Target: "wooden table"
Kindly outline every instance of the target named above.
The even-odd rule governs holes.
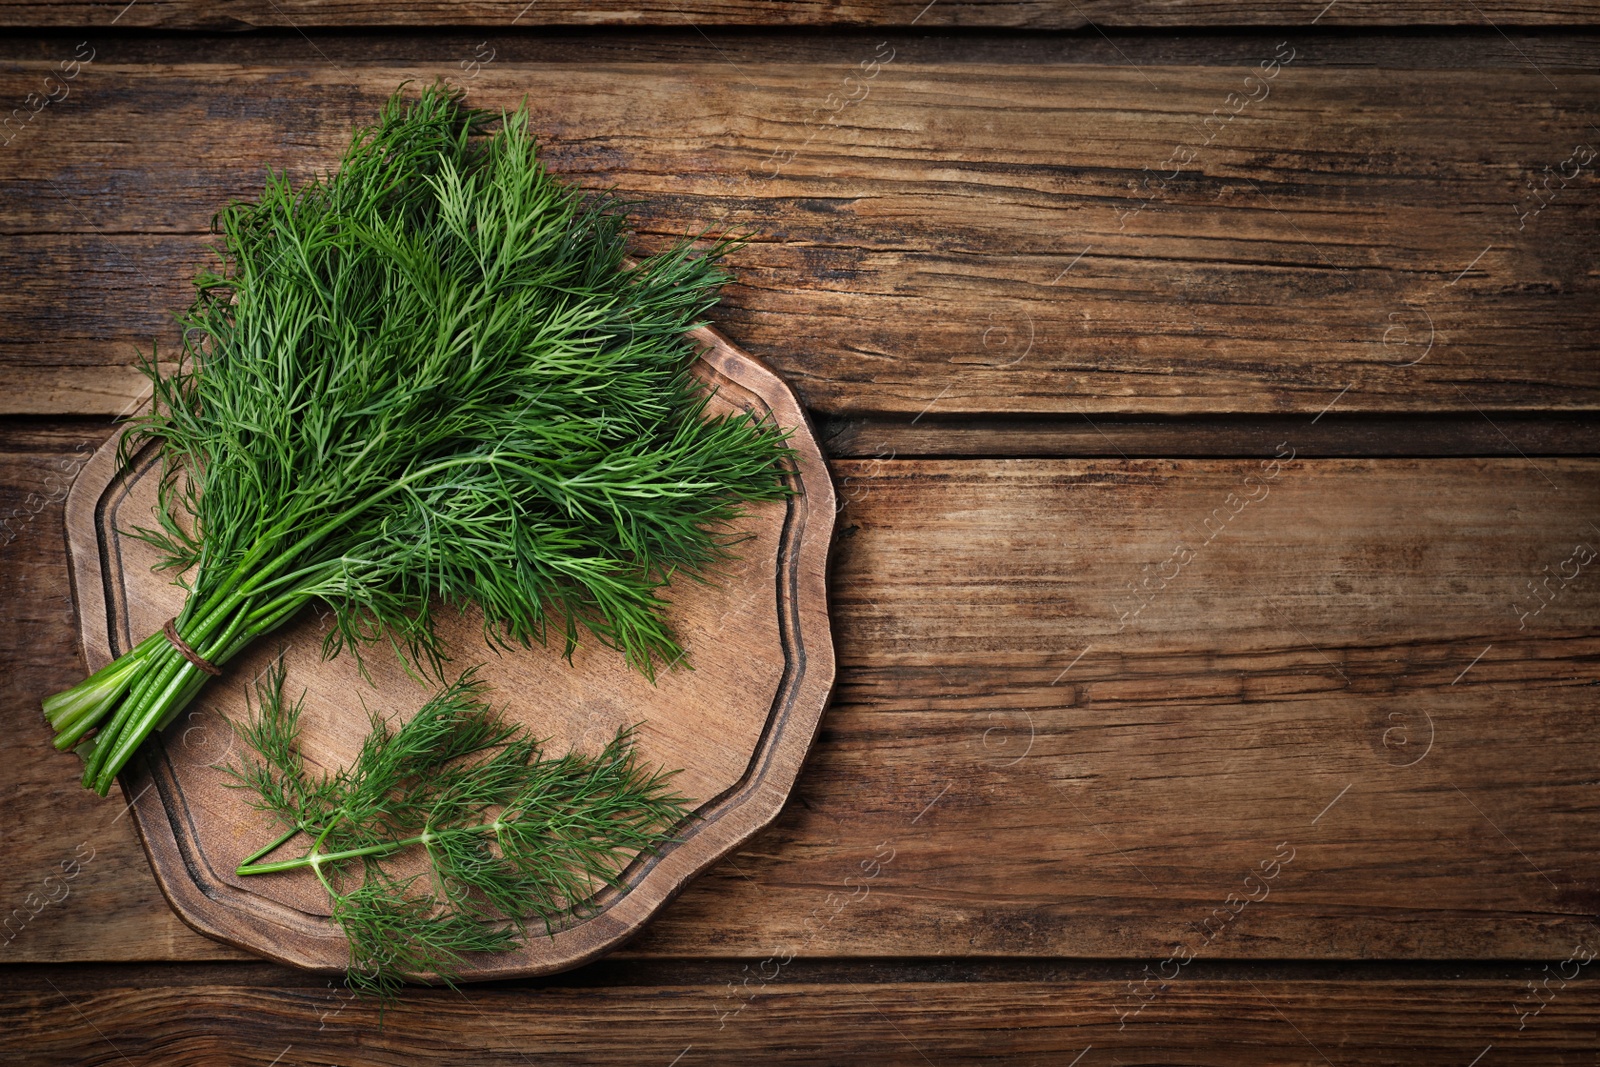
[[[1594,1064],[1600,1046],[1600,887],[1600,689],[1600,246],[1600,4],[1593,0],[1281,0],[1265,4],[1015,0],[524,2],[0,0],[0,98],[15,110],[0,157],[0,588],[5,736],[0,1050],[23,1064],[820,1063]],[[843,503],[831,588],[841,679],[813,755],[779,823],[689,889],[640,939],[601,963],[549,979],[408,993],[384,1018],[327,978],[264,964],[189,931],[160,898],[121,804],[89,796],[48,742],[37,699],[82,675],[61,523],[64,486],[141,392],[135,348],[170,343],[217,206],[254,190],[267,167],[315,175],[400,80],[445,76],[489,107],[529,97],[553,170],[641,198],[639,248],[707,227],[749,230],[718,324],[793,383],[819,423]]]

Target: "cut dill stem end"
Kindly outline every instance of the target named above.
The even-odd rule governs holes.
[[[44,705],[59,747],[85,754],[84,784],[103,795],[150,732],[173,720],[218,669],[316,599],[333,611],[325,655],[386,639],[408,660],[442,679],[445,654],[432,624],[438,606],[480,611],[491,647],[527,647],[554,639],[569,658],[582,641],[610,646],[646,676],[685,657],[663,594],[670,576],[705,576],[731,555],[731,529],[747,504],[791,494],[786,433],[757,414],[708,415],[709,392],[688,372],[698,353],[684,335],[702,323],[728,276],[718,262],[736,241],[685,242],[634,263],[626,257],[627,220],[613,194],[587,194],[545,172],[524,107],[496,117],[464,107],[457,92],[439,85],[390,98],[375,126],[357,131],[336,172],[296,187],[282,174],[269,176],[258,201],[228,205],[214,219],[222,265],[198,278],[175,369],[162,374],[152,354],[141,366],[153,382],[153,405],[124,440],[124,458],[154,441],[164,458],[155,523],[129,533],[155,545],[189,590],[169,640],[159,633]]]
[[[632,727],[621,730],[599,755],[545,756],[539,743],[501,720],[482,698],[483,688],[470,671],[431,699],[398,729],[379,718],[352,765],[318,776],[307,774],[298,741],[300,702],[285,701],[281,660],[256,686],[256,715],[236,728],[255,754],[227,767],[233,786],[250,791],[254,807],[273,816],[284,831],[238,865],[241,878],[311,869],[330,897],[331,914],[350,944],[348,983],[354,989],[391,996],[408,977],[425,976],[451,982],[473,955],[512,950],[531,932],[552,935],[563,923],[582,917],[605,887],[626,890],[621,874],[638,858],[659,850],[692,815],[688,800],[668,788],[672,773],[648,769],[637,760]],[[264,858],[283,848],[285,858]]]

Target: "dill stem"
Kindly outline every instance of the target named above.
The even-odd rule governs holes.
[[[52,699],[59,700],[102,684],[128,670],[133,672],[126,693],[110,720],[103,725],[85,765],[84,784],[105,795],[114,779],[146,736],[168,725],[197,694],[206,677],[158,632],[75,688]],[[224,596],[211,595],[210,606],[197,607],[193,597],[186,603],[178,624],[179,632],[202,657],[221,667],[253,640],[281,626],[310,599],[307,594],[292,590],[264,602],[239,587],[246,576],[237,568],[226,585],[233,591]],[[109,709],[96,715],[90,707],[61,715],[58,725],[63,737],[75,744]],[[260,554],[252,550],[251,560]]]
[[[280,836],[241,861],[241,867],[249,865],[275,850],[303,829],[298,825],[293,825]]]
[[[249,614],[251,635],[259,636],[275,629],[301,608],[310,600],[310,596],[298,591],[284,594],[262,605],[252,608]]]
[[[112,739],[121,734],[128,723],[145,703],[150,693],[159,687],[166,672],[176,666],[177,651],[165,641],[164,634],[152,635],[134,649],[120,657],[118,662],[137,657],[144,659],[141,668],[116,714],[97,739],[96,752],[100,753],[103,744],[108,755]],[[200,624],[190,625],[188,620],[195,605],[192,597],[185,605],[177,624],[180,632],[189,631],[186,638],[192,644],[202,641],[214,624],[214,618],[227,607],[226,602],[202,616]]]
[[[118,773],[149,734],[172,720],[198,691],[204,679],[201,670],[171,646],[155,651],[153,664],[147,667],[110,724],[103,730],[85,767],[84,784],[105,796]],[[212,662],[225,661],[238,649],[228,649],[245,624],[244,597],[238,591],[204,614],[186,639],[202,656]],[[226,621],[220,636],[207,640]]]
[[[111,783],[120,769],[149,734],[176,715],[198,689],[198,684],[204,677],[199,667],[173,649],[176,662],[165,669],[142,706],[128,716],[112,747],[98,769],[94,787],[103,795],[109,792]],[[218,648],[228,646],[242,627],[243,615],[235,615],[221,636],[209,647],[203,646],[197,649],[203,659],[219,655]],[[99,758],[103,749],[97,744],[95,755]]]
[[[262,584],[279,570],[316,546],[320,540],[350,523],[352,519],[419,479],[425,479],[453,468],[478,463],[497,464],[507,462],[503,457],[493,453],[458,456],[415,469],[329,519],[303,536],[239,587],[235,595],[262,592]],[[269,583],[267,587],[276,584],[281,578]]]
[[[440,832],[426,830],[421,834],[407,838],[351,849],[328,853],[319,853],[315,849],[297,858],[269,863],[243,863],[236,870],[236,875],[244,877],[262,874],[285,872],[310,867],[316,868],[325,863],[335,863],[368,856],[382,857],[418,844],[426,845],[439,838],[442,833],[456,834],[479,833],[497,829],[498,822],[453,828]],[[256,856],[264,855],[267,849]]]
[[[157,648],[115,716],[96,736],[93,750],[85,765],[83,783],[85,787],[94,789],[104,795],[109,791],[109,784],[101,790],[102,772],[109,766],[112,753],[129,729],[129,724],[149,702],[151,694],[158,691],[170,675],[176,671],[178,663],[187,663],[170,644],[164,648]]]
[[[52,727],[58,731],[57,748],[64,751],[75,746],[84,734],[93,729],[120,700],[137,677],[140,668],[162,635],[149,637],[129,653],[108,664],[71,689],[56,694],[44,702],[46,717]]]

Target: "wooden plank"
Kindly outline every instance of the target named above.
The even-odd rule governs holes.
[[[579,0],[475,0],[452,4],[437,0],[411,0],[388,4],[357,0],[328,4],[305,0],[236,0],[224,5],[205,5],[192,0],[146,0],[133,4],[84,0],[55,5],[36,0],[7,0],[0,8],[0,26],[37,27],[197,28],[450,26],[685,25],[861,26],[976,27],[1025,27],[1031,29],[1081,29],[1091,27],[1266,26],[1551,25],[1589,24],[1600,20],[1600,9],[1590,0],[1561,3],[1550,0],[1487,0],[1465,7],[1436,0],[1280,0],[1270,3],[1217,3],[1200,6],[1163,0],[1087,0],[1067,6],[1040,0],[786,0],[780,4],[755,0],[698,0],[684,5],[665,0],[628,4],[584,3]]]
[[[0,367],[0,393],[9,398],[5,405],[5,415],[53,415],[88,412],[128,415],[142,405],[151,395],[150,381],[133,365],[113,364],[88,368],[63,366]],[[113,358],[123,355],[122,351],[113,351]]]
[[[1084,416],[988,418],[833,418],[817,427],[829,456],[877,459],[925,457],[952,458],[1085,457],[1168,458],[1260,456],[1271,452],[1277,443],[1292,437],[1300,457],[1538,456],[1600,454],[1600,422],[1586,415],[1564,417],[1472,414],[1457,416],[1341,415],[1335,411],[1309,424],[1304,416],[1262,416],[1196,419],[1091,419]]]
[[[734,339],[771,364],[822,414],[932,416],[1014,413],[1127,416],[1229,413],[1589,411],[1600,401],[1598,211],[1586,110],[1600,78],[1561,70],[1359,69],[1289,65],[1248,91],[1238,68],[921,63],[913,51],[859,56],[877,70],[862,99],[838,112],[818,111],[857,61],[544,64],[493,61],[471,83],[474,102],[499,107],[529,93],[555,170],[652,200],[639,214],[642,246],[711,225],[758,234],[733,260],[740,278],[716,316]],[[453,72],[454,67],[115,65],[111,56],[82,67],[74,94],[42,111],[0,158],[0,182],[10,195],[0,265],[19,280],[0,295],[12,329],[0,343],[4,391],[22,410],[96,414],[121,408],[135,384],[125,371],[137,346],[173,342],[168,310],[187,300],[187,279],[206,258],[205,221],[222,201],[250,193],[267,165],[304,177],[333,162],[348,133],[398,81]],[[19,99],[51,68],[26,60],[0,74],[0,92]],[[1166,186],[1139,187],[1158,167],[1179,172]]]
[[[842,680],[794,799],[773,828],[689,888],[626,956],[1059,956],[1240,958],[1550,958],[1590,931],[1600,894],[1591,860],[1596,814],[1589,800],[1600,739],[1593,684],[1600,655],[1593,565],[1573,545],[1594,545],[1600,460],[1522,459],[1286,460],[1276,471],[1256,460],[834,461],[843,512],[832,587]],[[50,829],[14,838],[15,860],[0,870],[0,898],[15,908],[84,840],[99,849],[62,905],[43,908],[5,948],[8,960],[206,958],[224,951],[182,930],[154,894],[144,860],[112,804],[91,800],[49,740],[32,702],[79,672],[57,504],[46,504],[7,548],[0,593],[19,608],[0,625],[5,727],[17,742],[0,778],[17,826]],[[51,473],[106,432],[20,425],[0,439],[4,501],[48,500]],[[1243,881],[1293,851],[1270,885]]]
[[[0,1049],[40,1066],[217,1061],[266,1067],[275,1064],[521,1064],[558,1061],[564,1064],[867,1063],[914,1067],[1012,1062],[1104,1067],[1131,1062],[1318,1067],[1405,1064],[1463,1067],[1469,1063],[1565,1065],[1587,1062],[1600,1032],[1600,984],[1585,970],[1564,989],[1554,980],[1539,1015],[1519,1016],[1519,1000],[1548,975],[1534,968],[1460,976],[1441,969],[1417,978],[1280,974],[1268,968],[1212,977],[1198,965],[1134,1018],[1118,1016],[1141,973],[1094,974],[1070,964],[1009,981],[981,967],[941,979],[906,981],[895,968],[849,969],[794,965],[744,993],[739,968],[729,961],[719,974],[689,965],[690,977],[629,969],[566,983],[506,983],[455,991],[412,989],[384,1012],[313,976],[265,966],[101,968],[19,968],[0,973],[11,1023],[0,1037]]]
[[[195,32],[126,34],[89,30],[99,63],[181,65],[197,61],[234,66],[292,67],[319,62],[343,67],[427,66],[460,81],[475,81],[475,71],[498,63],[573,66],[619,63],[805,63],[847,68],[885,42],[900,56],[921,63],[979,63],[1015,66],[1039,65],[1253,67],[1285,37],[1272,27],[1234,27],[1221,32],[1153,34],[1141,31],[1059,34],[1001,30],[982,34],[897,27],[837,28],[825,33],[798,33],[784,28],[675,26],[533,29],[518,27],[391,27],[380,33],[322,33],[312,39],[291,31],[264,33]],[[1295,66],[1336,66],[1372,69],[1541,69],[1548,73],[1592,71],[1600,48],[1600,32],[1573,24],[1558,34],[1508,25],[1434,30],[1416,26],[1399,35],[1318,25],[1315,35],[1297,35]],[[0,40],[0,63],[55,63],[63,57],[64,33],[16,32]]]

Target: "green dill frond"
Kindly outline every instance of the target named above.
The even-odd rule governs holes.
[[[449,982],[472,954],[512,949],[533,929],[546,934],[587,913],[597,893],[608,887],[623,889],[622,874],[637,857],[658,850],[692,814],[687,799],[669,790],[671,775],[639,763],[630,728],[621,730],[597,757],[573,753],[546,759],[539,743],[499,720],[470,675],[446,687],[397,730],[379,720],[352,764],[316,782],[308,779],[297,744],[299,704],[285,701],[281,666],[268,672],[259,688],[256,718],[240,730],[256,754],[228,768],[236,786],[257,792],[259,806],[288,823],[290,830],[240,864],[241,877],[312,868],[331,898],[332,916],[350,941],[350,986],[388,996],[410,975],[435,974]],[[289,860],[261,860],[297,836],[306,839],[305,851]],[[426,873],[402,876],[393,865],[420,856]]]
[[[255,682],[255,714],[252,720],[232,724],[234,731],[258,753],[259,758],[238,769],[231,765],[226,769],[239,784],[250,787],[257,795],[255,806],[274,815],[287,826],[298,826],[314,817],[316,806],[313,799],[319,791],[306,779],[304,760],[297,741],[303,698],[290,703],[283,698],[284,669],[281,656]]]

